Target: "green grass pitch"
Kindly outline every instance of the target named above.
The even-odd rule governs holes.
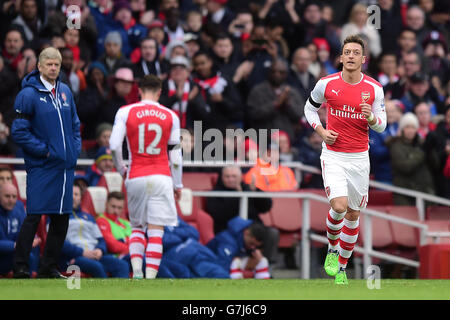
[[[28,280],[0,279],[0,300],[31,299],[66,299],[87,300],[91,299],[108,300],[138,300],[142,299],[149,300],[280,300],[353,299],[371,300],[388,299],[450,300],[450,280],[405,280],[381,279],[381,289],[368,289],[366,280],[355,280],[349,279],[350,284],[346,286],[335,286],[332,279],[303,280],[297,279],[282,279],[260,280],[247,279],[243,280],[195,279],[166,279],[144,280],[122,279],[94,279],[82,278],[80,284],[80,289],[67,289],[67,280],[32,279]]]

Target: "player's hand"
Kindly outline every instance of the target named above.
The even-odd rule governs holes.
[[[336,140],[338,136],[338,133],[332,130],[324,130],[322,134],[320,134],[325,143],[329,145],[333,145]]]
[[[93,250],[94,254],[96,260],[100,260],[102,258],[103,254],[103,252],[99,249],[98,248]]]
[[[366,103],[362,103],[360,104],[361,108],[361,111],[365,118],[368,120],[372,114],[372,109],[371,105],[370,105]]]
[[[174,189],[174,197],[176,201],[179,201],[181,198],[181,193],[182,189]]]
[[[41,238],[39,237],[35,237],[32,244],[32,248],[34,248],[40,245],[41,243]]]

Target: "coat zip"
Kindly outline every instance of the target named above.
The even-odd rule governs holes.
[[[57,111],[60,122],[61,129],[63,141],[64,152],[66,153],[65,133],[64,131],[62,119],[60,110],[61,106],[59,101],[57,97],[57,92],[55,89],[55,97],[53,97],[53,95],[50,91],[50,95],[52,102],[53,105]],[[64,175],[63,190],[61,199],[60,204],[60,214],[64,213],[62,212],[63,202],[65,194],[66,176],[66,169],[64,169]]]

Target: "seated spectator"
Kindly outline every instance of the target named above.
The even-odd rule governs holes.
[[[290,50],[286,40],[283,36],[285,30],[282,22],[275,20],[270,20],[266,22],[266,28],[268,35],[268,39],[269,43],[274,43],[277,49],[277,55],[286,59],[290,58]]]
[[[296,125],[298,124],[303,113],[304,102],[299,92],[294,88],[287,84],[287,77],[288,67],[285,60],[279,58],[274,60],[270,68],[270,72],[267,80],[257,85],[251,90],[247,100],[249,127],[256,129],[276,129],[281,128],[288,133],[291,140],[294,140]]]
[[[409,79],[409,88],[401,99],[402,104],[405,106],[405,112],[413,112],[414,106],[418,104],[421,100],[431,104],[430,105],[430,110],[432,115],[436,115],[438,113],[442,110],[441,105],[444,105],[441,101],[435,88],[430,84],[430,80],[428,75],[424,73],[419,72],[412,75]]]
[[[0,167],[0,185],[2,185],[8,183],[13,184],[13,172],[10,168],[6,167]]]
[[[105,213],[97,217],[96,221],[105,240],[108,253],[114,254],[121,259],[128,255],[127,259],[129,262],[129,238],[131,234],[131,226],[129,221],[120,217],[123,215],[125,202],[125,197],[122,192],[112,192],[108,194],[105,210]]]
[[[2,113],[0,113],[0,156],[11,156],[15,154],[17,148],[13,141],[11,140],[10,135],[10,129],[4,122]]]
[[[22,80],[25,76],[31,72],[36,69],[37,61],[36,55],[33,49],[28,47],[24,46],[21,51],[22,58],[20,60],[17,66],[17,68],[16,72],[19,79]],[[66,76],[62,74],[61,74],[60,73],[62,79]]]
[[[203,18],[202,13],[196,10],[192,10],[187,13],[186,18],[186,24],[184,28],[185,33],[192,33],[198,36],[200,36],[201,29],[203,24]]]
[[[165,49],[164,56],[164,57],[168,63],[169,62],[174,58],[178,56],[188,57],[188,50],[183,38],[182,40],[173,40],[168,43]]]
[[[96,186],[99,180],[104,172],[110,172],[115,171],[114,164],[112,159],[111,150],[105,147],[101,147],[97,153],[95,160],[95,162],[92,166],[88,168],[85,176],[89,183],[89,186]]]
[[[377,29],[371,24],[367,23],[368,17],[368,13],[367,8],[364,4],[356,3],[353,7],[350,13],[349,22],[344,25],[342,29],[340,37],[342,43],[349,35],[358,34],[362,34],[366,36],[369,40],[370,44],[370,55],[377,58],[381,52],[381,43],[380,36]]]
[[[379,58],[379,65],[378,63],[379,71],[377,78],[378,80],[383,87],[389,84],[396,83],[399,79],[397,68],[397,58],[395,53],[383,52]]]
[[[22,58],[21,50],[25,43],[24,36],[19,28],[13,26],[7,31],[5,35],[3,48],[1,54],[4,60],[4,64],[8,66],[13,72],[17,71],[18,64]]]
[[[266,191],[293,191],[297,190],[299,184],[296,179],[294,172],[289,168],[282,165],[279,161],[279,146],[272,142],[271,144],[264,154],[258,159],[256,165],[247,172],[244,177],[244,182],[248,184],[254,183],[257,188]]]
[[[199,234],[197,230],[178,217],[178,227],[164,227],[163,243],[164,251],[158,273],[158,278],[229,278],[229,270],[224,268],[219,264],[219,260],[215,253],[205,246],[199,243]]]
[[[199,86],[200,91],[212,113],[214,114],[213,121],[210,125],[215,128],[224,131],[225,127],[232,124],[238,124],[243,125],[243,117],[244,113],[241,98],[239,93],[233,82],[226,76],[217,70],[210,55],[205,52],[198,52],[193,59],[194,68],[193,81]]]
[[[95,278],[107,278],[109,273],[111,277],[124,278],[129,278],[129,267],[127,263],[107,253],[105,241],[93,217],[89,214],[81,211],[80,207],[81,199],[81,192],[78,186],[74,184],[73,191],[73,211],[69,219],[69,225],[66,238],[62,250],[61,269],[64,270],[70,265],[75,265],[79,266],[82,272],[90,275]]]
[[[185,33],[184,40],[187,50],[187,56],[189,59],[193,59],[194,55],[198,52],[200,51],[202,44],[200,37],[192,33]]]
[[[227,0],[210,0],[206,2],[206,7],[208,11],[208,14],[206,18],[206,22],[213,23],[219,26],[221,32],[227,32],[230,24],[234,18],[234,14],[226,5]]]
[[[11,126],[12,122],[15,118],[15,110],[11,107],[14,103],[15,98],[18,92],[20,80],[16,73],[9,67],[7,63],[4,59],[0,53],[0,83],[2,84],[0,87],[0,112],[3,116],[3,120],[7,126]]]
[[[309,129],[307,133],[302,139],[299,143],[298,150],[298,156],[299,160],[302,164],[309,165],[315,167],[320,170],[321,168],[320,155],[321,157],[323,139],[320,136],[316,131]],[[314,174],[306,172],[302,172],[301,188],[322,188],[323,184],[322,175],[318,174]]]
[[[16,241],[23,222],[26,216],[25,208],[22,202],[17,200],[17,188],[10,182],[1,182],[0,187],[0,275],[5,275],[13,270],[13,259]],[[30,274],[37,274],[40,252],[39,246],[41,242],[40,238],[36,236],[33,241],[29,262],[30,268]]]
[[[424,40],[422,44],[424,52],[425,60],[425,65],[429,71],[432,78],[437,77],[438,81],[442,84],[447,83],[450,78],[450,63],[447,57],[448,50],[447,44],[443,35],[437,31],[432,31]]]
[[[112,80],[113,82],[111,90],[109,95],[105,104],[101,105],[99,114],[104,122],[114,124],[115,116],[120,107],[137,101],[128,101],[133,94],[133,90],[135,83],[132,70],[127,67],[117,69]]]
[[[81,195],[82,197],[89,186],[89,183],[85,176],[80,174],[76,174],[74,177],[74,185],[76,185],[80,188],[81,192]]]
[[[104,147],[109,148],[109,140],[111,135],[112,129],[112,125],[108,123],[101,123],[96,129],[96,143],[94,146],[87,150],[83,156],[90,159],[94,159],[96,156],[100,148]]]
[[[249,220],[245,220],[239,217],[235,217],[228,222],[228,228],[215,236],[207,245],[218,257],[220,265],[226,270],[230,270],[230,277],[233,279],[240,279],[244,277],[244,271],[250,271],[255,279],[269,279],[271,276],[269,270],[269,263],[266,257],[262,253],[260,248],[263,247],[267,237],[267,228],[262,224]]]
[[[279,158],[281,163],[286,162],[295,162],[300,161],[298,148],[295,147],[291,145],[291,141],[288,134],[284,131],[279,129],[278,134],[274,133],[273,133],[271,137],[271,141],[279,145]]]
[[[292,61],[287,80],[288,84],[299,91],[303,99],[303,101],[307,101],[310,93],[313,89],[315,85],[316,81],[315,77],[309,70],[311,63],[311,55],[308,49],[304,47],[299,47],[294,53],[292,57]]]
[[[144,75],[151,74],[156,74],[159,78],[164,79],[167,77],[168,68],[168,64],[164,61],[160,61],[160,52],[158,42],[154,39],[149,37],[145,37],[141,42],[140,47],[140,53],[141,57],[139,61],[133,67],[134,79],[141,79]]]
[[[20,10],[18,15],[12,22],[13,26],[14,25],[20,26],[22,28],[28,43],[37,43],[39,39],[39,34],[42,28],[43,24],[38,15],[38,8],[36,0],[24,0],[20,2]]]
[[[123,0],[118,0],[120,1],[115,1],[113,9],[112,14],[113,19],[121,25],[121,26],[126,32],[128,36],[128,40],[131,50],[137,48],[140,44],[141,40],[145,37],[147,32],[146,27],[142,25],[139,21],[136,21],[132,14],[132,9],[129,1]]]
[[[84,63],[81,58],[81,51],[79,46],[79,42],[80,36],[79,37],[80,31],[77,29],[66,28],[63,35],[64,37],[65,47],[69,49],[72,53],[73,65],[74,71],[76,71],[82,68]]]
[[[160,20],[156,19],[152,21],[152,23],[148,25],[148,32],[147,36],[156,40],[158,44],[159,49],[159,53],[162,57],[165,50],[168,39],[167,35],[164,30],[164,25]]]
[[[211,111],[207,106],[203,97],[200,93],[198,86],[190,79],[190,64],[186,57],[181,56],[171,59],[170,66],[169,77],[163,82],[162,91],[159,102],[166,107],[171,109],[176,112],[180,119],[180,124],[181,128],[194,128],[194,120],[203,121],[203,127],[206,127],[210,123]]]
[[[393,179],[393,184],[396,186],[426,193],[434,194],[434,185],[431,173],[428,167],[426,156],[423,146],[423,140],[417,133],[419,126],[417,118],[413,113],[406,113],[401,118],[399,124],[399,136],[392,139],[389,144],[390,150]],[[394,205],[404,205],[415,206],[415,198],[410,197],[398,194],[394,194]]]
[[[91,140],[96,138],[96,130],[102,121],[100,118],[101,113],[101,109],[106,103],[106,99],[109,93],[109,90],[107,82],[107,70],[100,62],[94,62],[89,67],[87,75],[87,88],[81,91],[78,98],[77,107],[77,112],[81,122],[83,124],[82,135],[82,140]]]
[[[447,105],[444,119],[438,123],[436,129],[428,134],[426,138],[425,149],[426,154],[428,155],[435,183],[435,188],[437,195],[441,197],[450,198],[450,178],[443,173],[445,168],[447,168],[448,158],[450,154],[450,105]]]
[[[314,38],[312,42],[316,45],[317,49],[318,60],[321,65],[321,67],[320,78],[328,75],[331,74],[338,72],[330,56],[330,47],[326,39],[322,38]]]
[[[107,34],[104,43],[105,49],[105,53],[100,57],[98,61],[103,64],[107,71],[107,75],[113,75],[118,69],[131,66],[131,64],[126,57],[122,52],[122,38],[120,33],[116,31],[112,31]]]
[[[67,84],[71,90],[74,96],[74,99],[77,99],[80,91],[86,89],[86,80],[83,72],[79,68],[78,70],[74,68],[74,58],[73,53],[69,48],[64,48],[60,50],[62,58],[61,69],[61,73],[63,73],[68,81]]]
[[[387,120],[387,124],[386,128],[383,132],[379,133],[372,130],[369,131],[369,152],[370,156],[372,173],[376,181],[392,184],[392,172],[390,155],[390,151],[388,145],[390,139],[398,135],[398,125],[403,113],[403,111],[400,102],[395,100],[387,100],[385,104]]]
[[[398,39],[397,40],[397,58],[399,59],[403,58],[405,54],[408,54],[412,52],[416,52],[419,49],[415,32],[411,29],[407,28],[404,28],[399,35]]]
[[[178,7],[172,7],[165,11],[165,16],[166,18],[164,30],[168,37],[169,41],[169,42],[174,41],[183,41],[184,37],[184,31],[181,24],[180,13]]]
[[[432,122],[430,107],[431,106],[427,103],[425,102],[421,102],[415,106],[413,110],[419,122],[419,126],[418,133],[421,138],[425,140],[427,135],[430,131],[434,131],[436,128],[436,124]]]
[[[213,56],[214,62],[218,69],[222,73],[232,80],[239,65],[238,55],[233,44],[231,37],[225,34],[217,36],[212,49],[213,51]]]

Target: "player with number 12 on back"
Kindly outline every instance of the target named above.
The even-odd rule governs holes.
[[[143,278],[142,268],[144,252],[146,258],[145,277],[150,280],[156,277],[163,253],[162,240],[165,226],[178,226],[175,200],[180,198],[182,186],[182,157],[180,145],[180,122],[178,116],[172,111],[157,102],[161,93],[161,81],[155,75],[146,75],[139,81],[139,90],[141,101],[133,104],[122,106],[117,112],[110,139],[110,147],[116,168],[122,175],[126,175],[125,185],[127,190],[128,205],[130,221],[132,227],[129,248],[134,278]],[[124,163],[122,153],[122,146],[125,136],[128,144],[129,164],[127,169]]]
[[[348,284],[345,269],[358,237],[359,229],[359,211],[367,206],[368,197],[370,166],[368,150],[369,134],[369,128],[379,132],[385,131],[386,123],[386,116],[384,104],[384,92],[380,83],[368,76],[362,73],[361,68],[366,58],[364,54],[364,43],[359,36],[349,36],[344,41],[340,61],[343,65],[343,70],[320,79],[311,93],[305,107],[305,115],[308,122],[324,140],[321,157],[322,176],[326,193],[331,205],[326,221],[329,245],[324,267],[327,274],[335,277],[335,284]],[[327,110],[327,120],[326,129],[322,126],[317,112],[321,106],[325,106]]]

